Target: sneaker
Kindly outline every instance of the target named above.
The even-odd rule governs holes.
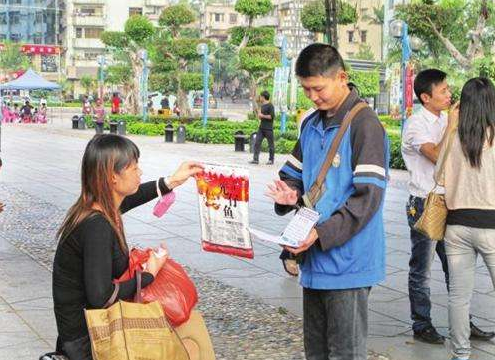
[[[259,164],[259,161],[255,160],[251,160],[250,162],[249,160],[249,164]]]
[[[274,161],[273,160],[269,160],[266,164],[267,165],[273,165],[274,163]]]
[[[470,322],[470,327],[471,331],[470,338],[485,341],[491,340],[494,336],[495,338],[495,332],[490,332],[484,331],[479,328],[472,322]]]
[[[439,334],[433,326],[430,326],[420,331],[414,331],[414,338],[420,341],[431,344],[443,344],[445,340],[443,336]]]

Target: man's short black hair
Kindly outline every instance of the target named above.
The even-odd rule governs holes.
[[[446,79],[447,75],[446,73],[440,70],[436,69],[428,69],[422,71],[418,73],[414,81],[414,91],[417,97],[421,104],[424,104],[421,98],[421,94],[425,93],[431,96],[432,94],[432,89],[433,85],[438,85]]]
[[[295,70],[297,76],[304,78],[315,76],[326,76],[333,75],[334,72],[338,70],[345,70],[345,65],[343,60],[337,49],[330,45],[321,43],[314,43],[303,49],[297,58]]]
[[[259,94],[267,100],[268,100],[270,99],[270,95],[268,91],[264,90],[266,91],[261,92],[261,94]]]

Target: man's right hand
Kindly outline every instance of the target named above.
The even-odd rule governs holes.
[[[279,180],[275,180],[273,184],[268,184],[268,191],[264,194],[274,200],[276,204],[285,205],[296,205],[298,200],[298,192],[292,189],[283,181]]]
[[[448,129],[453,129],[457,128],[459,119],[459,108],[460,102],[458,101],[449,109],[448,118]]]

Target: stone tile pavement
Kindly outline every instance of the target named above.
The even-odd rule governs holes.
[[[286,276],[278,259],[279,248],[275,245],[255,241],[255,260],[247,260],[201,252],[199,244],[199,225],[194,184],[188,183],[179,190],[177,202],[163,219],[157,219],[151,215],[152,203],[125,214],[125,226],[130,242],[150,245],[166,240],[175,258],[203,276],[240,290],[264,304],[286,309],[291,316],[300,317],[302,310],[301,290],[296,280]],[[86,142],[93,135],[92,131],[72,131],[68,122],[44,126],[26,125],[2,126],[2,157],[5,165],[0,174],[0,180],[7,188],[21,191],[42,202],[65,211],[78,196],[80,159]],[[370,328],[369,349],[395,360],[448,359],[448,354],[444,346],[432,346],[416,342],[411,337],[407,288],[407,274],[410,249],[405,213],[407,194],[405,187],[406,173],[394,171],[386,200],[387,264],[387,280],[372,290],[370,305]],[[7,358],[2,355],[14,353],[24,360],[41,351],[29,353],[30,349],[48,349],[53,343],[55,331],[51,309],[50,276],[47,271],[19,250],[23,246],[11,239],[0,242],[0,321],[15,324],[12,329],[0,332],[0,359]],[[164,144],[160,138],[132,136],[142,151],[141,162],[144,181],[168,174],[183,160],[192,159],[209,162],[237,164],[247,164],[248,154],[234,153],[233,146],[190,144]],[[264,166],[249,166],[251,173],[251,194],[250,217],[252,225],[269,231],[282,230],[288,219],[274,216],[271,202],[263,195],[266,183],[275,177],[285,157],[279,156],[274,167]],[[495,329],[495,293],[484,265],[479,265],[472,309],[477,324],[486,329]],[[447,296],[440,264],[435,260],[432,277],[433,322],[443,334],[447,335]],[[495,359],[495,342],[474,342],[473,359]],[[31,214],[33,221],[32,235],[37,233],[35,223],[41,219]],[[0,200],[5,197],[0,187]],[[265,358],[248,355],[244,358]],[[12,279],[19,280],[22,287]],[[255,349],[246,349],[254,354]]]

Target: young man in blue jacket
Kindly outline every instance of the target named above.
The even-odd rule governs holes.
[[[345,133],[331,167],[325,178],[326,190],[314,206],[321,216],[307,239],[297,248],[285,248],[294,254],[304,253],[300,281],[303,288],[304,344],[307,360],[365,360],[368,323],[368,298],[371,287],[385,278],[385,243],[383,223],[383,206],[388,168],[388,138],[374,111],[368,107],[358,112]],[[342,57],[334,47],[326,44],[313,44],[303,49],[296,62],[296,73],[307,97],[313,102],[317,110],[306,117],[303,124],[300,137],[289,159],[279,172],[280,180],[269,186],[268,194],[275,202],[275,210],[279,215],[283,215],[302,205],[302,195],[307,192],[315,181],[332,143],[346,114],[361,101],[355,89],[348,88],[348,78]]]

